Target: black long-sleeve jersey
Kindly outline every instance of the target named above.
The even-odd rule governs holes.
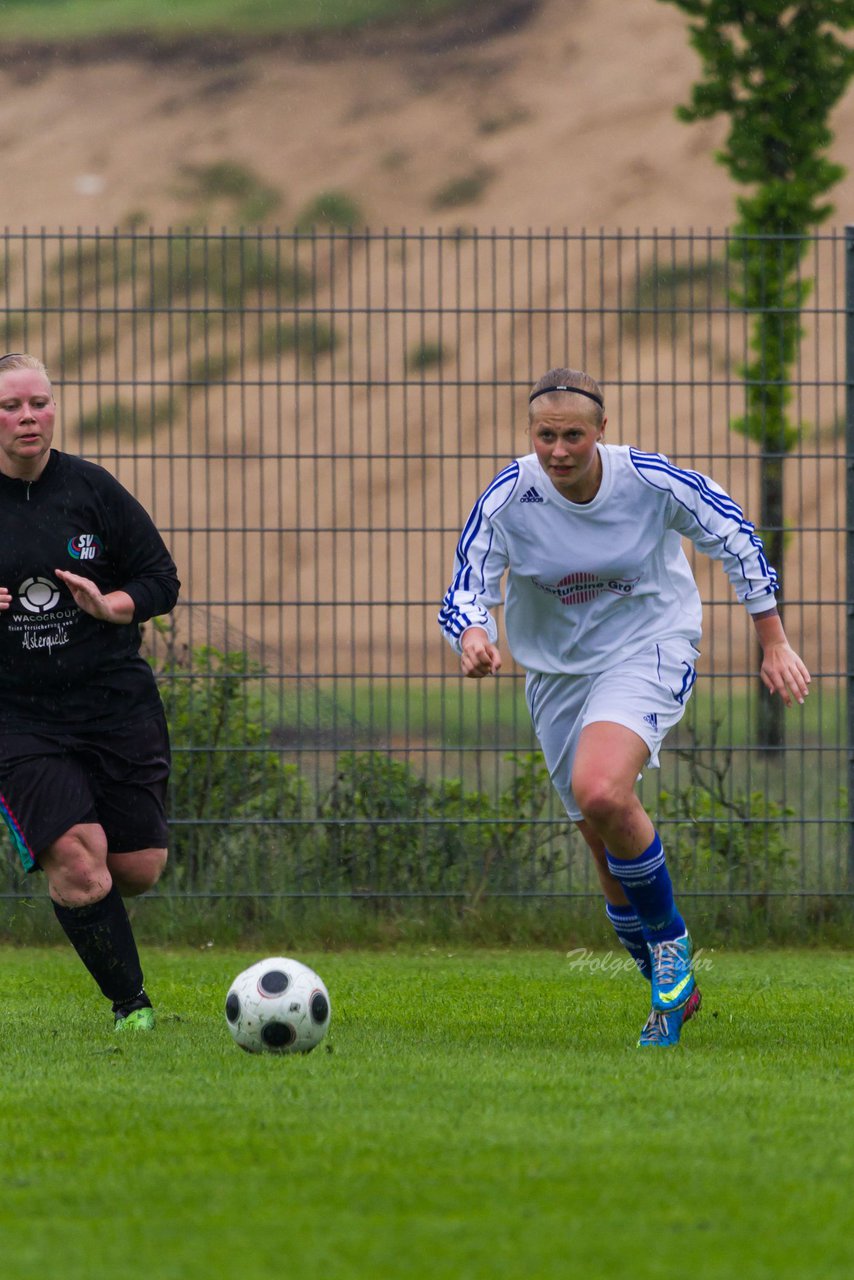
[[[140,623],[174,608],[180,587],[174,562],[146,510],[108,471],[86,460],[52,449],[46,467],[35,482],[0,476],[0,581],[14,596],[10,608],[0,613],[0,729],[55,732],[116,726],[151,715],[162,706],[151,667],[140,655]],[[54,573],[62,568],[92,579],[103,594],[121,588],[135,604],[134,620],[126,625],[97,620],[77,606],[69,590]]]

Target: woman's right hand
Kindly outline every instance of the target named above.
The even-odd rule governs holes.
[[[478,627],[471,627],[464,632],[461,642],[461,671],[468,678],[480,678],[497,673],[502,664],[500,652],[496,646],[491,643],[485,630]]]
[[[0,610],[7,610],[11,605],[13,597],[7,587],[0,587]]]

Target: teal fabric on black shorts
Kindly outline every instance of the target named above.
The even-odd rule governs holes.
[[[166,801],[170,764],[170,746],[165,716],[161,712],[120,728],[87,733],[12,732],[0,734],[0,812],[26,871],[38,870],[38,855],[77,823],[96,822],[104,828],[110,853],[130,852],[146,848],[165,848],[168,840]]]

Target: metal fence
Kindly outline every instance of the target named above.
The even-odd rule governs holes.
[[[523,674],[510,663],[495,682],[464,682],[435,622],[459,530],[478,493],[508,459],[526,451],[526,390],[544,370],[566,363],[589,370],[606,388],[609,440],[665,452],[678,464],[710,473],[758,520],[761,448],[730,427],[744,410],[753,315],[732,303],[739,249],[726,234],[487,233],[460,228],[446,233],[8,232],[0,260],[0,331],[6,346],[41,353],[55,381],[60,408],[59,446],[103,463],[145,503],[173,550],[184,585],[175,616],[146,628],[146,646],[162,682],[174,740],[173,854],[162,894],[381,897],[583,896],[597,892],[590,862],[545,781],[523,699]],[[784,746],[759,743],[757,661],[751,629],[718,565],[694,563],[706,613],[701,679],[687,714],[641,791],[664,836],[682,892],[732,898],[850,895],[854,884],[851,844],[852,668],[847,629],[854,600],[845,492],[853,481],[851,236],[839,231],[811,240],[801,266],[812,282],[791,389],[797,444],[785,457],[784,615],[788,633],[814,673],[808,705],[787,715]],[[26,892],[10,858],[7,893]]]

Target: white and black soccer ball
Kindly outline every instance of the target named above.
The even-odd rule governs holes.
[[[227,995],[225,1009],[227,1024],[236,1043],[244,1050],[254,1053],[307,1053],[318,1045],[328,1030],[331,1014],[329,994],[321,978],[309,967],[292,958],[272,957],[258,962],[239,974],[232,983]]]

